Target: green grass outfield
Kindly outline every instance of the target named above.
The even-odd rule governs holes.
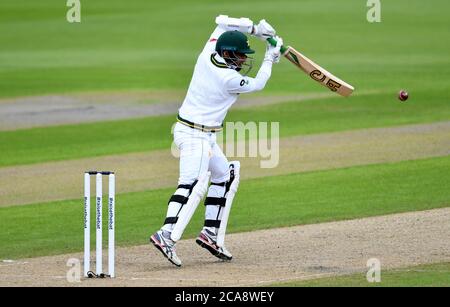
[[[446,183],[450,182],[450,156],[448,157],[350,168],[263,178],[243,181],[236,197],[229,225],[230,232],[238,232],[269,228],[349,219],[394,213],[445,207],[450,205],[450,191]],[[12,259],[81,251],[83,242],[83,204],[81,199],[33,205],[0,208],[0,259]],[[121,194],[117,195],[116,222],[116,239],[119,246],[145,244],[150,234],[161,226],[167,208],[166,203],[174,189],[163,189],[144,192]],[[185,237],[194,237],[203,225],[203,207],[200,206],[185,233]]]
[[[448,93],[442,90],[429,93],[420,91],[406,103],[401,103],[391,94],[383,94],[355,96],[346,101],[337,97],[325,99],[300,102],[288,102],[276,105],[269,105],[248,109],[232,110],[227,117],[228,121],[280,122],[280,136],[290,136],[365,128],[380,127],[450,120],[450,105],[445,98]],[[16,165],[58,160],[71,159],[169,148],[172,141],[171,127],[175,121],[175,115],[147,118],[38,128],[0,132],[0,166]],[[426,100],[426,104],[419,102]]]
[[[280,121],[282,136],[449,120],[450,43],[445,40],[449,23],[446,12],[450,5],[446,0],[435,0],[432,5],[418,0],[400,0],[383,3],[381,23],[371,24],[366,21],[367,4],[357,0],[337,1],[277,1],[258,1],[257,8],[252,2],[214,4],[207,0],[196,1],[196,5],[186,1],[176,0],[166,3],[143,0],[135,0],[132,5],[125,2],[101,0],[82,3],[82,23],[70,25],[65,19],[67,8],[63,2],[48,0],[30,2],[23,0],[3,0],[0,5],[2,16],[0,26],[4,30],[0,40],[0,97],[93,91],[173,90],[179,92],[187,89],[197,55],[214,26],[214,17],[221,12],[233,16],[248,16],[255,20],[266,18],[274,24],[287,43],[291,44],[356,87],[356,95],[346,99],[335,97],[299,103],[295,102],[231,111],[227,121]],[[174,115],[149,118],[0,132],[0,167],[7,166],[169,148],[171,141],[170,128],[174,120]],[[327,90],[316,84],[285,59],[273,68],[273,76],[262,94],[323,93]],[[401,87],[409,90],[411,97],[406,104],[400,104],[395,95]],[[252,46],[257,50],[256,67],[262,57],[265,44],[251,37]],[[374,94],[358,96],[358,92]],[[411,29],[416,23],[420,28]]]
[[[274,284],[271,286],[284,287],[450,287],[450,263],[438,263],[436,264],[423,265],[406,268],[381,271],[381,282],[377,283],[371,283],[367,282],[366,275],[365,273],[356,274],[344,276],[330,277],[304,281],[296,281],[284,283]]]
[[[397,90],[402,87],[408,87],[412,93],[420,89],[431,90],[447,87],[450,74],[449,58],[450,46],[448,35],[450,2],[443,0],[434,0],[432,4],[418,0],[401,0],[382,2],[382,23],[369,23],[366,19],[367,10],[366,1],[355,0],[337,1],[330,0],[314,1],[281,0],[276,2],[270,0],[216,3],[206,0],[189,1],[175,0],[168,2],[137,0],[131,2],[103,0],[82,1],[81,24],[71,24],[66,21],[66,2],[53,0],[30,1],[24,0],[2,0],[0,4],[2,34],[0,38],[0,97],[106,90],[161,89],[187,89],[196,57],[215,26],[214,19],[220,13],[238,17],[247,16],[257,21],[264,17],[273,24],[286,43],[292,45],[338,76],[354,85],[358,90],[379,89]],[[319,92],[324,91],[284,59],[274,70],[267,92]],[[256,63],[261,61],[265,45],[257,39],[250,38],[251,46],[257,50]],[[256,74],[256,67],[251,74]]]
[[[299,102],[294,101],[231,111],[226,121],[280,122],[281,137],[366,128],[450,121],[450,44],[448,37],[450,2],[443,0],[435,0],[431,3],[418,0],[382,1],[382,23],[367,23],[367,0],[313,0],[247,1],[216,3],[208,0],[163,2],[143,0],[125,1],[82,1],[82,23],[70,25],[66,20],[66,1],[1,0],[0,5],[0,100],[24,96],[90,93],[184,92],[188,87],[197,56],[215,26],[214,19],[220,13],[236,17],[247,16],[255,21],[264,18],[273,24],[286,43],[293,46],[325,68],[356,87],[355,95],[346,99],[337,96]],[[237,232],[348,219],[450,206],[450,156],[438,158],[269,177],[242,181],[229,224],[230,232]],[[165,149],[169,149],[172,139],[170,131],[175,115],[6,131],[0,131],[0,167]],[[82,197],[74,200],[0,208],[0,259],[13,259],[82,251],[83,233]],[[117,195],[117,243],[121,246],[146,244],[149,234],[161,226],[167,209],[166,204],[173,188]],[[272,77],[261,95],[278,95],[326,93],[324,89],[283,58],[273,69]],[[254,68],[250,75],[255,76],[264,53],[265,43],[250,37],[250,44],[256,51]],[[196,236],[203,223],[203,207],[199,208],[184,237]],[[411,93],[408,102],[400,103],[395,96],[403,87]],[[414,274],[417,284],[429,285],[431,279],[442,280],[436,274],[428,279]],[[386,284],[390,273],[386,272]]]

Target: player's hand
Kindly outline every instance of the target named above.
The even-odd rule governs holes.
[[[262,19],[259,23],[258,25],[254,25],[252,34],[257,37],[264,41],[271,37],[274,37],[276,33],[275,29],[264,19]]]
[[[277,42],[277,44],[276,46],[272,46],[268,41],[267,43],[267,47],[264,60],[269,60],[273,63],[278,63],[280,59],[281,54],[280,49],[283,44],[283,41],[281,37],[276,36],[275,38]]]

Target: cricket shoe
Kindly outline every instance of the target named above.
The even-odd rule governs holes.
[[[175,244],[170,238],[170,233],[166,232],[165,235],[161,229],[154,234],[150,237],[150,241],[170,262],[178,267],[180,267],[182,263],[180,259],[178,257],[176,253]]]
[[[228,261],[232,259],[232,255],[231,254],[225,247],[221,247],[217,246],[216,240],[216,235],[210,231],[206,229],[203,229],[198,237],[197,236],[196,243],[198,244],[202,247],[206,249],[212,254],[218,258],[224,260],[228,260]]]

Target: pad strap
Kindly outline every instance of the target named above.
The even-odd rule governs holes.
[[[181,184],[177,186],[177,189],[191,189],[191,185],[185,184]]]
[[[174,194],[174,196],[173,194],[169,200],[169,204],[171,202],[176,202],[181,204],[182,205],[186,204],[188,200],[188,197],[187,197],[180,195]]]
[[[207,227],[214,227],[219,228],[220,226],[221,221],[219,220],[205,220],[204,226]]]
[[[178,217],[167,217],[165,220],[164,224],[174,224],[178,221]]]
[[[226,182],[216,183],[211,182],[210,185],[222,186],[223,188],[226,184]]]
[[[205,206],[211,205],[224,207],[225,206],[226,198],[224,197],[206,197],[205,202]]]

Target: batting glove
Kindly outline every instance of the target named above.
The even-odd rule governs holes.
[[[283,41],[281,37],[276,36],[275,38],[277,42],[277,44],[276,46],[272,46],[271,44],[267,42],[267,47],[265,55],[264,60],[268,60],[272,62],[273,63],[278,63],[280,59],[281,54],[280,49],[283,44]]]
[[[264,19],[262,19],[259,23],[258,25],[254,25],[253,28],[253,32],[252,34],[257,37],[264,41],[271,37],[274,37],[276,33],[275,29]]]

